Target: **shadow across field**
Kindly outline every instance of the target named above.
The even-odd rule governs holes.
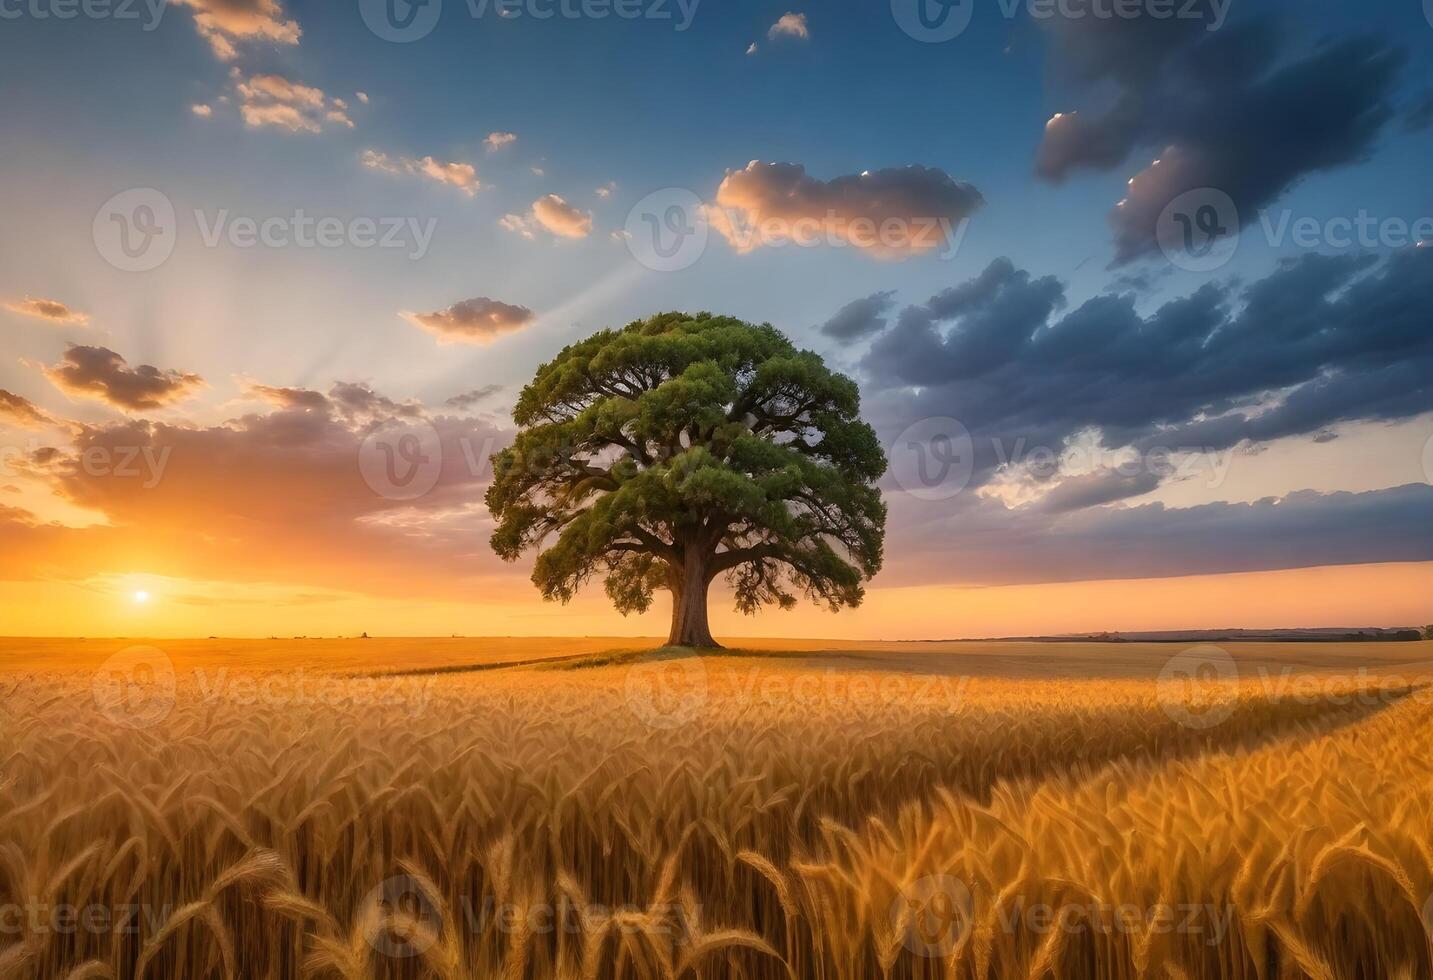
[[[905,791],[889,794],[874,811],[847,812],[841,786],[822,787],[816,797],[845,820],[858,821],[914,801],[929,801],[937,786],[945,785],[988,805],[996,783],[1006,781],[1043,782],[1061,773],[1078,783],[1113,765],[1159,765],[1184,762],[1203,756],[1250,752],[1285,740],[1297,745],[1363,722],[1433,685],[1358,682],[1351,671],[1330,673],[1349,664],[1348,655],[1314,656],[1311,663],[1253,650],[1236,657],[1241,673],[1253,677],[1265,671],[1266,694],[1243,694],[1230,705],[1224,718],[1208,727],[1180,723],[1178,710],[1162,703],[1155,681],[1170,652],[1168,647],[1150,646],[1112,664],[1098,665],[1095,658],[1057,651],[1003,656],[986,651],[902,654],[888,651],[723,649],[698,653],[684,648],[622,649],[565,656],[412,669],[353,676],[388,677],[490,675],[500,672],[550,674],[579,671],[587,682],[606,687],[612,670],[612,690],[622,691],[627,668],[700,658],[711,692],[706,714],[757,727],[791,711],[803,712],[801,698],[770,698],[761,693],[770,678],[787,681],[777,686],[790,692],[794,676],[858,678],[876,683],[891,676],[953,678],[1005,686],[1004,682],[1069,685],[1071,693],[1103,683],[1149,683],[1143,723],[1128,723],[1121,737],[1094,739],[1087,735],[1110,724],[1101,712],[1053,703],[1046,708],[1065,735],[1037,754],[1020,751],[1007,724],[1009,717],[977,693],[962,702],[916,706],[919,724],[942,727],[957,722],[987,731],[971,746],[972,764],[955,780],[917,781]],[[898,752],[883,761],[898,768],[902,757]],[[1388,666],[1408,670],[1410,662],[1395,659]],[[1300,681],[1313,682],[1313,689],[1297,692]],[[1157,664],[1147,655],[1154,650],[1164,651]],[[879,709],[866,717],[880,719]]]
[[[1155,680],[1172,660],[1190,650],[1208,650],[1207,646],[1178,647],[1159,643],[1083,643],[993,642],[826,644],[809,641],[786,650],[762,640],[760,646],[724,648],[700,652],[686,648],[630,646],[568,654],[518,657],[352,672],[346,676],[363,677],[438,676],[520,668],[570,670],[695,656],[721,663],[752,661],[821,670],[1021,680]],[[1433,685],[1433,643],[1301,645],[1257,642],[1221,644],[1217,649],[1228,654],[1241,676],[1272,679],[1308,676],[1385,677],[1407,686]]]

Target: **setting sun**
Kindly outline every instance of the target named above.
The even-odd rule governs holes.
[[[140,590],[133,593],[132,599],[135,604],[143,605],[148,603],[151,597],[148,591]]]

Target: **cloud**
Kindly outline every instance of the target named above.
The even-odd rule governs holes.
[[[494,384],[481,387],[452,397],[446,400],[444,405],[461,411],[465,411],[503,391],[505,386]]]
[[[1404,127],[1405,131],[1414,133],[1423,131],[1433,125],[1433,90],[1428,90],[1423,93],[1410,105],[1404,109]]]
[[[247,393],[284,409],[299,410],[328,411],[331,406],[329,399],[319,392],[308,389],[288,387],[277,387],[256,383],[249,383],[244,387]]]
[[[401,316],[409,322],[433,334],[443,343],[457,342],[475,344],[486,344],[503,335],[523,329],[536,318],[529,308],[505,303],[486,297],[476,297],[455,304],[444,310],[428,313],[401,312]]]
[[[517,138],[516,134],[509,132],[505,132],[495,131],[488,134],[484,142],[489,151],[494,151],[516,142]]]
[[[1161,481],[1158,474],[1148,471],[1126,473],[1107,469],[1069,477],[1061,481],[1041,497],[1035,505],[1043,513],[1060,514],[1113,503],[1150,493],[1159,488]]]
[[[1290,55],[1287,34],[1267,19],[1251,19],[1213,32],[1224,10],[1215,0],[1196,0],[1199,16],[1163,19],[1057,16],[1041,20],[1049,37],[1056,70],[1064,75],[1062,91],[1088,93],[1094,106],[1059,113],[1047,123],[1035,166],[1038,176],[1057,182],[1082,169],[1107,171],[1120,167],[1143,151],[1151,162],[1133,175],[1125,198],[1110,212],[1117,265],[1133,261],[1156,248],[1155,227],[1159,216],[1178,195],[1201,188],[1218,188],[1234,201],[1242,225],[1257,221],[1257,214],[1306,176],[1365,160],[1396,111],[1392,98],[1405,56],[1382,40],[1354,38],[1328,43],[1301,55]]]
[[[806,14],[801,13],[786,12],[769,29],[767,33],[768,39],[775,40],[784,37],[789,37],[804,40],[809,39],[810,35]]]
[[[746,55],[751,56],[755,55],[759,49],[757,42],[751,42],[746,50]]]
[[[520,235],[530,240],[535,239],[534,222],[520,215],[509,213],[499,219],[498,225],[506,230]]]
[[[822,333],[837,340],[850,341],[863,339],[878,333],[885,329],[887,322],[883,315],[895,305],[894,290],[880,292],[849,302],[819,328]]]
[[[299,42],[301,31],[296,21],[288,19],[278,0],[176,0],[177,5],[191,7],[199,34],[208,41],[216,57],[224,61],[233,61],[238,55],[235,44],[242,41],[265,40],[280,44],[294,45]]]
[[[1426,297],[1433,293],[1433,250],[1409,248],[1386,256],[1308,254],[1247,285],[1209,284],[1142,315],[1133,294],[1097,296],[1068,311],[1064,284],[1052,277],[1035,277],[1001,258],[980,275],[901,311],[895,322],[874,341],[861,367],[879,394],[870,401],[885,430],[893,434],[919,418],[953,417],[961,422],[975,439],[974,489],[989,481],[1018,448],[1045,447],[1057,454],[1091,433],[1099,447],[1145,455],[1164,449],[1196,449],[1206,454],[1293,436],[1311,436],[1344,422],[1394,422],[1433,412],[1433,333],[1427,329]]]
[[[294,584],[308,590],[335,588],[376,595],[461,597],[508,574],[487,548],[473,546],[491,527],[480,497],[489,476],[487,457],[509,443],[512,436],[484,419],[427,414],[420,405],[396,402],[359,383],[339,384],[330,389],[329,409],[272,408],[208,426],[134,419],[100,426],[78,426],[67,446],[34,454],[27,464],[26,477],[43,480],[59,500],[104,515],[104,521],[84,528],[45,523],[22,511],[0,512],[0,578],[81,580],[143,569],[150,574],[213,582]],[[406,434],[422,439],[437,462],[431,491],[415,499],[392,499],[373,489],[364,474],[384,465],[383,445],[397,445]],[[126,462],[103,466],[80,464],[85,458]],[[346,397],[361,411],[345,414],[340,405]]]
[[[41,428],[57,424],[55,419],[23,397],[0,388],[0,425],[8,424],[24,428]]]
[[[88,314],[73,310],[58,300],[26,297],[25,299],[4,304],[6,309],[18,314],[46,320],[55,323],[74,325],[86,325],[90,318]]]
[[[205,104],[193,104],[190,108],[193,115],[203,118],[208,118],[212,116],[213,111],[212,106]]]
[[[957,227],[985,203],[973,185],[957,181],[939,169],[916,166],[869,171],[824,181],[808,176],[802,164],[750,162],[744,170],[728,172],[718,188],[715,201],[706,211],[710,225],[743,255],[763,246],[825,243],[854,246],[871,255],[886,258],[903,258],[939,249],[952,239]]]
[[[131,369],[123,357],[111,350],[101,347],[69,345],[60,363],[44,369],[44,374],[57,388],[71,395],[93,398],[125,411],[137,411],[159,409],[184,399],[205,385],[199,375],[172,370],[162,370],[145,364]]]
[[[406,157],[394,158],[369,148],[360,154],[360,161],[363,166],[390,174],[420,176],[456,187],[471,198],[482,187],[474,166],[469,163],[440,161],[431,156],[414,159]]]
[[[596,196],[604,200],[609,198],[616,189],[617,185],[615,181],[610,181],[605,184],[595,189]]]
[[[592,229],[592,214],[577,209],[555,194],[548,194],[535,201],[527,215],[507,214],[498,221],[501,227],[529,239],[535,238],[535,231],[540,228],[557,237],[579,239],[587,237]]]
[[[339,381],[331,388],[327,396],[339,416],[351,422],[373,422],[396,419],[418,419],[424,416],[422,405],[415,401],[398,402],[379,393],[366,383]]]
[[[890,569],[890,586],[938,583],[975,586],[1153,578],[1391,562],[1433,561],[1433,486],[1413,485],[1360,493],[1300,491],[1251,502],[1218,502],[1176,509],[1159,503],[1078,510],[1033,506],[1012,509],[996,500],[965,496],[923,516],[894,498],[886,549],[904,556],[899,568]],[[963,560],[954,568],[949,559],[950,541],[959,540]]]
[[[551,233],[557,236],[571,238],[584,238],[590,233],[592,226],[592,218],[590,213],[583,212],[570,205],[562,198],[555,194],[548,194],[533,203],[532,214],[539,224]]]
[[[356,91],[355,96],[361,104],[368,104],[370,100],[369,95],[363,91]]]
[[[347,103],[340,99],[331,99],[321,89],[297,83],[277,74],[261,74],[244,79],[240,76],[234,85],[240,98],[240,112],[246,124],[252,128],[271,126],[292,131],[321,132],[327,124],[353,128],[354,124],[347,112]]]

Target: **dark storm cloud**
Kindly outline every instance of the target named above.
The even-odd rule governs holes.
[[[895,305],[894,294],[892,290],[878,292],[846,304],[824,324],[820,328],[821,332],[837,340],[860,340],[885,330],[887,321],[884,315]]]
[[[1069,478],[1061,482],[1039,500],[1037,507],[1040,511],[1051,514],[1059,514],[1096,507],[1147,494],[1158,488],[1161,481],[1158,474],[1147,471],[1124,473],[1116,471],[1100,471]]]
[[[876,339],[861,366],[882,393],[872,400],[884,427],[897,432],[914,418],[954,417],[975,436],[977,485],[1002,463],[1000,446],[1047,446],[1058,452],[1076,433],[1098,430],[1104,446],[1147,453],[1158,448],[1222,449],[1320,432],[1344,421],[1401,421],[1433,410],[1433,249],[1418,247],[1384,257],[1308,255],[1247,286],[1208,285],[1142,316],[1132,295],[1100,295],[1064,313],[1064,285],[1051,277],[1035,278],[1000,259],[974,280],[901,312],[894,325]]]
[[[1212,186],[1230,195],[1244,225],[1305,176],[1358,162],[1368,156],[1382,130],[1399,113],[1393,97],[1405,54],[1382,40],[1356,37],[1293,54],[1270,20],[1252,20],[1211,30],[1219,8],[1212,4],[1196,19],[1052,17],[1042,21],[1050,38],[1055,66],[1078,91],[1114,90],[1111,98],[1056,115],[1048,122],[1035,166],[1039,176],[1056,182],[1081,169],[1112,170],[1145,153],[1147,162],[1134,173],[1126,196],[1111,212],[1118,265],[1133,260],[1154,249],[1156,219],[1172,200],[1186,191]]]

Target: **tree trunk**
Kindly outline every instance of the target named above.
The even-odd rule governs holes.
[[[700,648],[715,648],[719,646],[711,635],[708,622],[708,588],[711,575],[710,568],[712,557],[697,546],[686,546],[682,567],[672,571],[672,590],[673,600],[671,628],[667,645]]]

